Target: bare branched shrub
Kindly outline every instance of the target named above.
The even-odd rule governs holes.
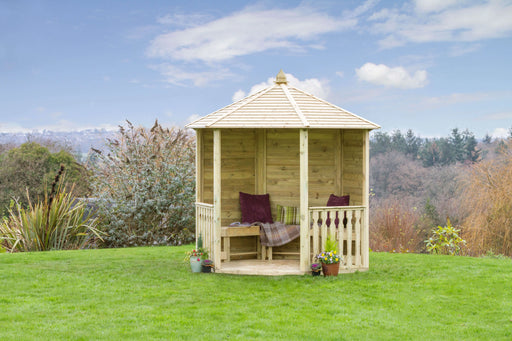
[[[509,140],[499,156],[492,160],[484,161],[472,166],[471,172],[467,180],[465,190],[461,199],[465,204],[468,215],[462,225],[462,233],[467,242],[469,252],[474,255],[481,255],[489,251],[500,254],[512,256],[512,140]]]
[[[416,227],[420,219],[417,209],[408,203],[398,198],[389,198],[389,199],[373,204],[370,222],[370,246],[373,251],[417,252],[421,249],[422,239],[417,232]]]
[[[107,140],[108,153],[96,152],[93,181],[94,195],[98,200],[99,209],[107,223],[105,228],[108,235],[106,239],[108,247],[150,245],[167,245],[190,241],[194,228],[195,172],[195,139],[194,134],[179,128],[165,129],[156,122],[152,128],[134,127],[129,121],[127,128],[121,126],[118,138]]]
[[[392,151],[374,156],[370,161],[370,181],[371,187],[377,198],[384,198],[395,195],[419,196],[423,188],[423,182],[428,171],[422,167],[420,162],[411,160],[406,155],[396,151]]]

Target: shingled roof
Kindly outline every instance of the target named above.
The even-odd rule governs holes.
[[[380,126],[304,91],[289,85],[282,69],[276,77],[275,84],[199,119],[187,125],[187,127],[196,129],[207,128],[326,128],[349,129],[378,129]]]

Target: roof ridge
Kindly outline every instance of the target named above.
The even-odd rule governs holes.
[[[314,98],[330,106],[343,111],[358,118],[359,119],[373,125],[377,128],[382,128],[379,125],[362,117],[347,110],[329,102],[314,95],[293,86],[288,86],[291,88],[306,95]]]
[[[280,86],[294,109],[305,127],[309,127],[310,125],[308,121],[302,112],[300,108],[289,91],[286,83],[279,83]]]
[[[208,127],[218,122],[232,114],[232,113],[258,98],[260,97],[276,86],[276,84],[264,89],[263,89],[256,93],[248,96],[238,102],[233,103],[229,106],[236,104],[236,103],[240,103],[240,105],[236,106],[225,113],[204,127]]]

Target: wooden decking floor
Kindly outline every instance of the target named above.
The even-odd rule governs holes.
[[[222,262],[222,268],[215,272],[220,273],[246,275],[261,275],[272,276],[295,275],[302,275],[305,273],[300,271],[300,267],[299,260],[263,260],[252,259],[248,260],[235,260],[228,262]]]

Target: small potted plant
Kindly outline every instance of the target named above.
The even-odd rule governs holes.
[[[324,251],[316,257],[322,263],[322,269],[324,276],[337,276],[339,272],[339,265],[343,257],[338,253],[337,246],[337,242],[329,237],[326,239]]]
[[[208,258],[208,254],[207,250],[202,247],[202,239],[201,235],[199,235],[197,243],[197,248],[190,251],[186,253],[187,257],[186,256],[185,260],[189,259],[192,272],[201,272],[202,268],[202,264],[203,260]]]
[[[213,269],[213,261],[209,259],[204,259],[202,263],[202,272],[205,273],[211,273]]]
[[[322,268],[321,264],[317,263],[313,263],[311,266],[312,276],[319,276],[322,269]]]

